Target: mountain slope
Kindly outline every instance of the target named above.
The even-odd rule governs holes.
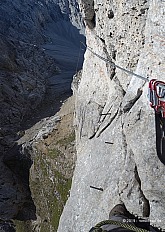
[[[29,170],[33,162],[27,149],[23,147],[20,140],[19,146],[16,142],[37,122],[44,118],[54,115],[59,109],[62,101],[71,94],[70,87],[72,76],[76,69],[77,61],[79,50],[79,45],[75,43],[77,37],[85,38],[79,32],[83,26],[78,10],[76,1],[72,1],[68,2],[64,1],[56,2],[58,1],[25,1],[16,0],[16,1],[3,0],[0,4],[0,41],[1,47],[0,70],[0,134],[0,149],[1,157],[0,161],[1,175],[0,185],[1,185],[0,193],[1,197],[0,202],[0,209],[1,219],[5,220],[16,219],[24,221],[25,220],[36,219],[36,208],[33,201],[29,187]],[[82,66],[83,52],[81,53],[78,69]],[[70,47],[63,58],[61,56],[66,50],[68,46]],[[77,19],[72,15],[72,11],[77,13]],[[77,27],[72,25],[72,20]],[[71,5],[74,9],[68,8]],[[52,51],[58,47],[57,51]],[[33,139],[28,136],[27,139]],[[0,222],[0,228],[3,226]],[[50,34],[53,29],[55,31]]]

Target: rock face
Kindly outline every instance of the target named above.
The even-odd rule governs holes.
[[[34,110],[41,101],[45,93],[46,77],[50,76],[57,72],[57,66],[55,61],[44,54],[44,53],[40,46],[45,41],[44,34],[40,35],[41,27],[41,22],[36,14],[30,14],[31,6],[30,2],[24,2],[23,4],[19,1],[3,1],[0,6],[1,22],[1,34],[0,38],[1,50],[2,53],[0,61],[0,146],[0,151],[1,155],[0,162],[1,175],[0,186],[1,186],[0,191],[1,198],[0,205],[0,211],[1,219],[7,220],[14,218],[22,220],[35,219],[35,207],[31,198],[30,190],[28,186],[29,169],[32,163],[31,158],[21,152],[21,147],[15,144],[15,140],[21,135],[16,133],[21,129],[22,121],[27,114]]]
[[[0,211],[1,219],[6,221],[12,219],[25,220],[36,219],[36,208],[32,199],[29,184],[29,170],[33,162],[27,147],[14,143],[25,133],[23,128],[27,129],[28,125],[24,124],[26,118],[32,120],[31,113],[34,112],[43,99],[45,95],[48,79],[55,75],[59,74],[63,60],[58,61],[54,56],[50,56],[45,50],[44,45],[50,43],[50,37],[48,33],[49,27],[52,23],[63,22],[65,21],[67,25],[73,21],[81,31],[83,25],[79,16],[76,18],[72,13],[77,11],[78,15],[77,1],[48,1],[44,0],[38,1],[24,1],[18,0],[14,1],[4,0],[0,4],[0,44],[1,48],[0,67],[0,155],[0,173],[1,177],[0,182]],[[68,31],[65,36],[72,33]]]
[[[147,98],[147,92],[148,84],[138,78],[128,75],[110,64],[106,63],[87,50],[85,54],[85,60],[83,66],[82,77],[78,76],[77,83],[75,77],[73,88],[76,99],[76,114],[75,118],[77,147],[77,160],[72,185],[71,193],[62,215],[58,231],[78,231],[82,232],[87,231],[94,225],[100,221],[107,219],[110,209],[122,200],[125,204],[129,211],[141,216],[150,218],[151,224],[155,224],[165,229],[164,221],[165,219],[165,167],[158,158],[156,152],[154,112],[149,106],[149,102]],[[164,36],[165,1],[146,1],[148,0],[130,1],[123,0],[118,1],[110,0],[102,1],[96,0],[86,1],[80,0],[80,4],[83,12],[84,18],[87,19],[86,26],[87,45],[95,52],[104,57],[114,61],[118,65],[128,69],[151,79],[156,78],[165,82],[164,74],[165,58]],[[95,190],[90,188],[90,185],[103,188],[103,192]]]
[[[25,152],[26,150],[33,161],[30,171],[30,186],[32,197],[36,207],[36,219],[34,220],[23,222],[16,222],[16,232],[23,232],[21,231],[29,232],[33,231],[38,232],[47,231],[52,232],[57,231],[59,220],[64,206],[69,195],[75,162],[76,157],[75,146],[75,136],[73,124],[74,106],[74,98],[70,97],[65,103],[58,114],[54,116],[45,118],[28,130],[32,132],[26,132],[25,135],[29,134],[31,139],[30,142],[25,136],[20,139],[27,141],[22,145]],[[35,127],[39,128],[37,133]],[[31,135],[36,131],[35,136]]]

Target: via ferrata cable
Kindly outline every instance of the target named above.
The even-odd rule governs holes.
[[[109,59],[103,57],[98,54],[92,50],[92,48],[86,45],[81,41],[80,41],[83,45],[85,47],[92,53],[100,59],[106,62],[106,63],[110,63],[115,67],[129,74],[130,75],[136,76],[136,77],[141,79],[147,82],[149,82],[149,79],[133,72],[124,68],[120,66],[115,64],[114,62]]]

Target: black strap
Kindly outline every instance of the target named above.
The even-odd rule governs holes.
[[[156,113],[155,111],[155,120],[156,136],[156,148],[158,157],[163,164],[165,165],[165,118],[162,117],[161,113]]]
[[[92,227],[89,232],[93,232],[96,231],[96,228]],[[100,227],[100,232],[102,232],[102,229]],[[99,232],[99,229],[98,230]]]

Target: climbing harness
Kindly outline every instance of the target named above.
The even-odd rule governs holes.
[[[147,82],[149,82],[149,97],[150,105],[155,111],[155,118],[156,138],[156,148],[158,157],[163,164],[165,165],[165,82],[156,80],[156,79],[149,80],[148,78],[142,76],[135,73],[120,66],[115,64],[112,60],[108,59],[105,58],[94,52],[91,48],[80,41],[83,45],[85,47],[92,53],[100,59],[106,62],[106,63],[110,63],[115,67],[127,73],[143,80]]]
[[[160,160],[164,165],[165,163],[165,84],[164,82],[154,79],[149,82],[149,95],[150,105],[155,111],[155,118],[156,136],[156,146],[157,154]]]
[[[115,225],[129,230],[137,232],[147,232],[149,231],[141,228],[139,228],[131,224],[121,222],[112,220],[106,220],[104,221],[103,221],[99,223],[89,231],[92,232],[106,232],[106,230],[103,230],[101,227],[104,225]]]
[[[165,83],[161,81],[155,80],[157,79],[152,79],[151,81],[150,79],[149,86],[149,94],[150,106],[155,109],[156,114],[157,113],[161,113],[163,119],[164,117],[165,119]]]
[[[165,165],[165,118],[163,118],[161,114],[155,112],[155,120],[156,136],[156,145],[157,155],[161,162]]]

